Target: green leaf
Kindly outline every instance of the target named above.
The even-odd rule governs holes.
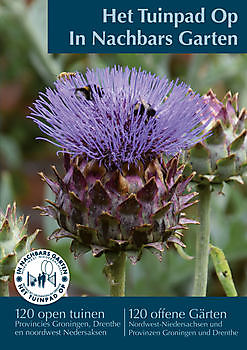
[[[1,208],[3,212],[9,203],[13,202],[14,193],[13,195],[13,193],[11,176],[7,171],[3,171],[0,177],[0,208]]]
[[[219,280],[227,296],[231,297],[236,296],[237,296],[237,291],[236,291],[231,272],[229,265],[222,250],[219,248],[212,245],[210,245],[210,254]]]
[[[0,277],[5,276],[12,275],[12,274],[14,271],[15,267],[17,263],[17,258],[15,254],[10,254],[1,260],[0,261]]]

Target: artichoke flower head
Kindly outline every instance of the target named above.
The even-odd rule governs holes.
[[[209,184],[216,187],[223,184],[224,182],[235,181],[243,183],[243,176],[246,172],[247,168],[247,140],[246,136],[247,132],[247,112],[245,108],[239,109],[238,94],[233,95],[229,91],[221,103],[211,89],[209,91],[204,97],[205,102],[209,107],[213,118],[208,127],[210,136],[206,139],[194,145],[187,153],[187,159],[189,163],[190,172],[196,171],[196,175],[193,180],[199,183]]]
[[[8,204],[5,215],[0,209],[0,278],[7,277],[11,277],[18,262],[21,258],[23,256],[30,251],[32,243],[40,230],[36,230],[32,235],[27,234],[27,228],[28,218],[24,218],[24,215],[18,218],[16,212],[16,204],[14,203],[12,207]]]
[[[113,252],[126,251],[134,263],[141,258],[143,248],[148,249],[160,258],[168,244],[176,243],[184,246],[180,239],[181,234],[180,229],[186,228],[187,223],[196,223],[185,216],[183,210],[194,203],[196,193],[185,192],[187,185],[193,177],[194,173],[187,177],[183,176],[184,165],[179,166],[177,154],[205,138],[204,130],[210,122],[209,109],[203,98],[189,90],[188,86],[177,81],[173,82],[140,70],[118,67],[104,69],[87,70],[85,76],[79,73],[61,73],[55,84],[55,89],[47,88],[45,93],[41,93],[35,103],[30,116],[48,137],[44,139],[58,146],[63,154],[65,171],[61,176],[53,166],[55,178],[51,180],[42,173],[42,177],[55,194],[55,201],[41,208],[43,215],[49,215],[57,220],[59,228],[49,236],[56,239],[68,237],[72,240],[71,249],[76,256],[90,250],[96,258],[105,252]],[[165,162],[164,154],[170,159]]]

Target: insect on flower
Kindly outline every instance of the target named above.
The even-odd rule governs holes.
[[[87,86],[76,88],[75,89],[75,93],[76,97],[81,97],[83,94],[83,97],[87,100],[93,101],[94,99],[94,95],[92,89],[90,85],[87,85]],[[94,83],[94,90],[98,95],[101,99],[104,94],[104,93],[103,89],[98,86],[97,87]]]
[[[156,110],[152,108],[150,104],[145,102],[144,100],[140,99],[140,102],[137,102],[134,108],[134,116],[140,115],[138,116],[143,117],[143,116],[146,111],[146,119],[145,123],[147,123],[150,118],[155,116],[156,112]]]
[[[76,73],[68,72],[63,72],[58,75],[58,79],[70,79],[71,77],[75,77],[76,75]]]
[[[86,71],[85,75],[77,73],[67,79],[57,79],[54,89],[48,88],[35,102],[30,117],[48,137],[43,139],[59,146],[64,154],[65,176],[60,176],[54,167],[55,181],[51,180],[41,173],[42,178],[51,188],[55,195],[55,201],[41,208],[44,215],[52,216],[57,220],[59,227],[50,237],[57,239],[68,237],[72,239],[71,249],[76,256],[91,249],[94,256],[99,256],[105,252],[128,252],[133,262],[139,261],[144,247],[160,257],[167,246],[174,243],[184,246],[180,239],[181,234],[180,229],[186,228],[187,223],[197,223],[185,217],[183,209],[195,203],[195,192],[184,194],[187,185],[195,174],[193,173],[188,177],[183,176],[184,165],[180,166],[176,154],[205,138],[204,130],[210,122],[209,109],[199,94],[188,92],[188,86],[177,81],[169,82],[165,77],[161,78],[141,70],[118,67]],[[81,93],[82,97],[76,99],[71,90]],[[164,162],[164,154],[169,157],[169,161]]]

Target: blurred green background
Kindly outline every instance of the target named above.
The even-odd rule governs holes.
[[[57,226],[51,219],[42,217],[32,207],[43,203],[45,198],[51,198],[51,194],[37,174],[39,170],[51,175],[50,165],[55,164],[60,169],[63,161],[56,156],[56,148],[42,141],[34,141],[40,132],[36,125],[26,118],[29,113],[29,108],[37,97],[39,91],[44,91],[45,87],[52,84],[58,74],[63,71],[85,71],[86,67],[103,67],[116,64],[138,67],[173,79],[178,77],[202,94],[212,87],[221,99],[228,90],[240,93],[240,107],[247,106],[247,55],[210,54],[186,55],[117,54],[111,55],[86,54],[78,55],[67,54],[59,55],[48,55],[46,45],[46,0],[0,0],[0,207],[4,210],[7,204],[16,200],[20,214],[30,215],[29,231],[33,232],[36,228],[42,228],[34,247],[46,247],[56,251],[66,260],[70,268],[72,281],[69,291],[69,295],[107,295],[108,291],[106,280],[102,273],[104,258],[92,258],[89,253],[75,261],[69,250],[70,241],[65,239],[59,242],[47,241],[47,237]],[[247,185],[225,186],[224,195],[212,194],[212,243],[223,249],[231,267],[239,295],[247,295]],[[135,267],[128,263],[127,282],[127,295],[166,296],[179,296],[190,295],[193,283],[194,261],[184,261],[174,249],[170,249],[161,264],[152,254],[146,253],[141,261]],[[224,293],[210,264],[208,296],[222,296]],[[192,229],[186,232],[184,240],[187,245],[186,252],[193,255],[196,229]],[[196,207],[190,209],[191,215],[196,216]],[[11,296],[17,293],[12,284]]]

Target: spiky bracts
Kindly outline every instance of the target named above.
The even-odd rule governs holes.
[[[56,239],[67,237],[72,239],[71,249],[75,255],[91,250],[94,256],[99,256],[105,252],[106,256],[131,255],[133,263],[140,259],[143,249],[147,248],[161,257],[165,247],[172,243],[183,245],[179,238],[181,234],[179,230],[186,228],[186,223],[196,223],[184,217],[183,209],[193,203],[195,193],[183,194],[187,185],[194,174],[186,178],[182,175],[184,166],[178,167],[178,161],[176,157],[164,164],[162,156],[172,157],[208,136],[204,131],[210,123],[210,109],[201,96],[195,93],[183,82],[175,81],[169,82],[165,77],[161,78],[145,71],[114,66],[110,68],[87,70],[85,74],[64,72],[60,74],[53,89],[49,88],[36,99],[30,116],[48,138],[40,137],[60,147],[65,159],[65,176],[61,178],[54,167],[56,182],[50,180],[42,174],[43,178],[55,193],[55,202],[41,209],[44,215],[52,216],[57,220],[59,227],[50,237]]]
[[[210,108],[214,118],[210,125],[210,136],[205,140],[196,144],[195,146],[191,148],[187,154],[190,165],[189,166],[191,171],[196,171],[195,182],[207,184],[221,184],[225,181],[242,181],[241,177],[247,169],[247,140],[246,136],[247,132],[247,112],[245,108],[239,111],[238,100],[238,94],[232,95],[229,91],[221,103],[211,89],[204,97],[205,102]]]
[[[172,242],[184,246],[180,239],[181,234],[180,229],[185,229],[187,224],[196,222],[185,217],[183,210],[187,207],[195,203],[196,193],[183,194],[193,175],[185,179],[182,174],[184,166],[178,167],[178,160],[176,156],[166,163],[160,157],[144,164],[139,162],[137,166],[125,164],[121,172],[117,169],[111,172],[96,161],[87,162],[77,158],[73,161],[69,156],[65,154],[65,165],[66,175],[62,178],[53,166],[57,181],[52,181],[42,174],[42,178],[50,187],[56,196],[55,202],[50,202],[48,206],[40,208],[44,215],[53,216],[57,221],[60,227],[49,237],[57,239],[68,237],[72,239],[71,249],[75,256],[91,250],[94,256],[98,257],[105,252],[117,252],[124,251],[128,253],[133,263],[140,259],[143,249],[146,248],[161,258],[165,248]]]
[[[8,205],[5,215],[0,210],[0,279],[6,277],[10,277],[13,273],[18,261],[20,260],[23,255],[30,251],[32,243],[40,230],[36,230],[33,234],[29,235],[27,233],[27,228],[28,218],[21,217],[17,218],[16,211],[16,206],[14,203],[13,206]]]

